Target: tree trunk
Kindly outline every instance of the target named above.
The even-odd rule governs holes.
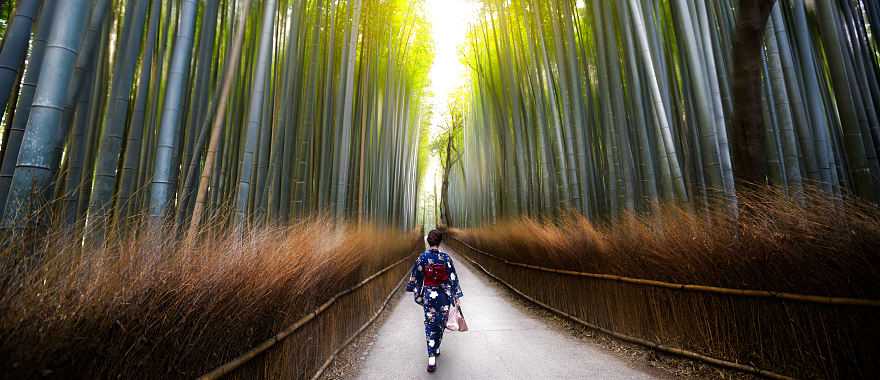
[[[449,201],[448,197],[449,193],[448,189],[449,187],[449,177],[452,165],[452,146],[454,142],[454,136],[453,129],[450,128],[446,146],[446,162],[443,171],[441,190],[441,224],[447,228],[451,226],[451,216],[449,212]]]
[[[772,9],[777,0],[740,0],[737,19],[734,46],[733,78],[734,110],[731,128],[733,157],[735,173],[738,181],[745,184],[762,185],[766,183],[766,163],[764,145],[764,130],[761,97],[761,52],[764,31]]]

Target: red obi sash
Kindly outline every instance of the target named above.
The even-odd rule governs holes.
[[[436,264],[428,264],[424,269],[424,281],[423,279],[424,286],[434,287],[439,286],[444,282],[448,281],[449,277],[447,266],[444,264],[434,263]]]

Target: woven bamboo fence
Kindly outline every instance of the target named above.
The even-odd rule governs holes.
[[[244,354],[204,375],[199,379],[318,379],[340,351],[376,319],[408,276],[411,262],[415,259],[413,254],[390,265],[350,288],[338,293],[315,310],[309,313],[276,335]]]
[[[678,284],[610,275],[572,272],[511,262],[454,239],[449,239],[448,244],[466,259],[519,294],[565,317],[623,340],[694,359],[771,378],[875,379],[880,377],[880,301],[805,295]]]

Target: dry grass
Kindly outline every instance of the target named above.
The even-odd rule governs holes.
[[[476,230],[452,230],[454,236],[505,260],[552,268],[712,286],[858,298],[880,299],[880,209],[851,200],[829,199],[816,192],[806,195],[805,207],[776,192],[746,195],[740,199],[743,210],[737,221],[723,211],[695,214],[673,206],[662,206],[654,216],[628,216],[611,225],[598,227],[575,215],[550,224],[524,218]],[[468,253],[469,257],[528,296],[591,325],[629,337],[800,378],[877,378],[880,374],[880,363],[876,360],[880,338],[880,309],[867,306],[827,305],[664,288],[548,272],[508,264],[487,255]]]
[[[417,235],[370,227],[336,226],[325,220],[313,220],[284,228],[262,228],[246,233],[244,240],[216,233],[193,247],[181,246],[173,233],[155,232],[127,239],[112,238],[106,248],[87,251],[61,230],[30,246],[34,252],[24,257],[17,247],[1,253],[0,268],[0,376],[8,378],[53,377],[103,378],[123,376],[127,378],[193,378],[252,348],[342,290],[411,253],[420,240]]]
[[[854,200],[833,199],[817,192],[808,193],[804,206],[780,193],[770,192],[748,194],[739,198],[744,210],[737,221],[725,210],[696,214],[675,205],[664,205],[652,216],[627,215],[607,226],[596,226],[576,213],[552,223],[525,218],[473,230],[452,230],[454,235],[480,248],[511,261],[560,269],[609,274],[674,282],[746,289],[755,289],[835,296],[880,298],[880,209]]]

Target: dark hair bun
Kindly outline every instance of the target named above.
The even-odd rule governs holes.
[[[427,243],[431,246],[437,246],[441,243],[443,239],[443,235],[441,231],[435,229],[429,232],[427,238]]]

